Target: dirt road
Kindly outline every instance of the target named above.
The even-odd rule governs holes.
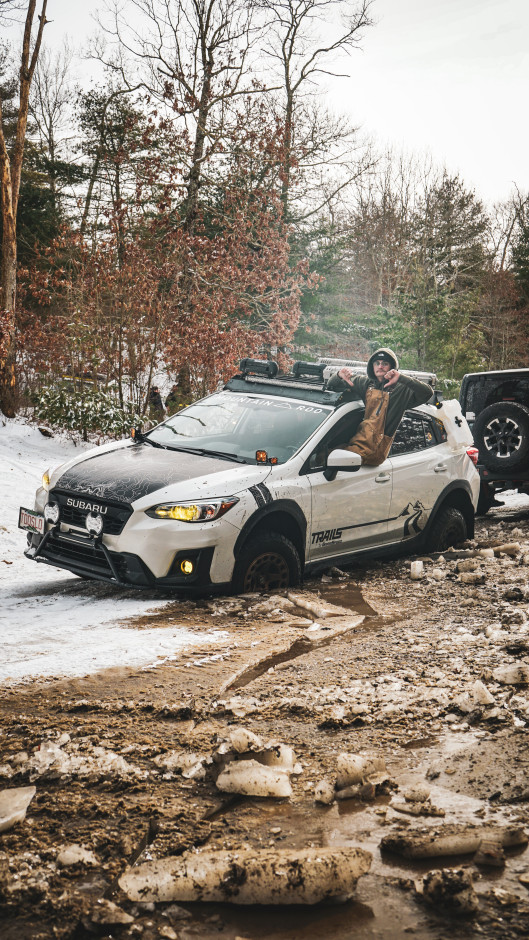
[[[176,602],[157,615],[130,621],[130,630],[181,625],[203,632],[219,631],[217,645],[185,650],[180,659],[146,670],[106,672],[91,678],[7,691],[2,696],[1,787],[36,787],[24,820],[0,834],[0,912],[5,940],[94,937],[272,939],[418,937],[445,940],[449,936],[511,938],[529,935],[529,854],[522,834],[529,829],[529,511],[496,509],[478,523],[475,543],[465,545],[465,552],[423,559],[423,578],[410,580],[410,559],[366,564],[327,575],[282,598],[256,597]],[[353,901],[313,906],[264,907],[214,903],[131,902],[115,881],[132,861],[178,855],[190,848],[213,849],[301,849],[310,846],[359,846],[372,852],[371,871],[359,880]],[[297,766],[290,768],[291,798],[231,796],[216,789],[220,744],[241,727],[261,738],[293,747]],[[340,753],[375,752],[387,771],[352,788],[349,797],[335,790]],[[406,858],[424,828],[435,847],[426,858]],[[467,849],[464,854],[438,855],[449,826],[453,844]],[[514,831],[521,845],[502,848],[498,841]],[[315,802],[315,789],[325,781],[328,801]],[[436,882],[426,876],[433,870],[445,872]],[[471,898],[461,914],[461,897]]]

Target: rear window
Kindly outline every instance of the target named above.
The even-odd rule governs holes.
[[[460,401],[463,413],[470,422],[485,408],[492,404],[506,400],[516,401],[525,404],[529,404],[529,376],[521,377],[507,373],[498,375],[481,375],[465,379],[461,390]]]

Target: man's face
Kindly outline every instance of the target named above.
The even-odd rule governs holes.
[[[373,361],[373,368],[375,376],[378,381],[382,381],[387,373],[391,370],[392,367],[390,362],[387,359],[378,358]]]

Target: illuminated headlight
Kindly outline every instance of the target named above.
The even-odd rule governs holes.
[[[85,525],[88,532],[97,536],[100,535],[103,530],[103,518],[100,514],[96,514],[91,512],[86,516]]]
[[[218,519],[240,501],[237,497],[231,497],[224,499],[217,499],[206,502],[184,502],[177,504],[161,504],[147,511],[147,515],[158,518],[175,520],[187,522],[203,522]]]
[[[59,518],[59,505],[56,503],[47,503],[44,509],[44,516],[47,522],[54,524],[58,522]]]

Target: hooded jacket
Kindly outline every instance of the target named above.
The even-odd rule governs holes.
[[[336,375],[329,380],[328,389],[343,392],[343,401],[363,400],[366,406],[366,415],[357,432],[350,442],[349,448],[361,454],[364,463],[376,466],[383,462],[389,452],[393,438],[404,412],[408,409],[427,402],[433,396],[433,389],[427,384],[409,376],[401,374],[396,383],[386,390],[384,381],[378,382],[374,373],[373,362],[382,355],[391,361],[393,369],[398,370],[398,358],[390,348],[379,347],[371,356],[367,364],[367,374],[355,374],[348,382]]]

